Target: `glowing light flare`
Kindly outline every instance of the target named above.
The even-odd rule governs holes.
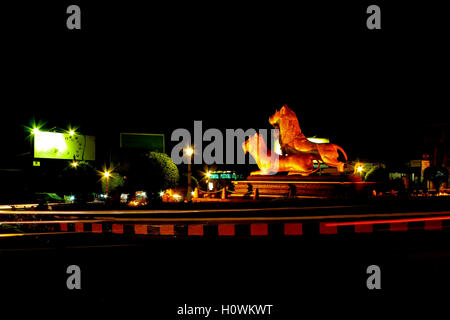
[[[29,124],[28,126],[24,126],[24,129],[29,133],[28,138],[32,140],[33,140],[33,136],[38,133],[42,131],[40,130],[45,126],[46,122],[40,121],[36,121],[33,119]]]
[[[184,153],[189,157],[193,155],[194,153],[194,149],[191,147],[186,148],[184,149]]]

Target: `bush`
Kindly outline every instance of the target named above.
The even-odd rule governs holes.
[[[386,169],[382,167],[374,167],[366,174],[364,179],[365,181],[374,182],[385,183],[389,181],[389,175]]]
[[[378,193],[381,192],[386,192],[389,187],[389,175],[386,169],[382,167],[374,167],[366,174],[364,180],[370,182],[375,182],[374,190]]]
[[[147,191],[149,193],[156,193],[169,188],[174,188],[178,185],[179,179],[179,173],[177,167],[169,156],[163,153],[151,152],[150,153],[136,157],[130,162],[126,176],[127,186],[130,191],[131,192],[139,190]]]
[[[187,173],[183,173],[180,178],[180,186],[185,187],[187,187]],[[192,189],[195,189],[199,184],[197,179],[192,175],[191,176],[191,185]]]
[[[177,167],[169,156],[163,153],[150,152],[148,156],[150,163],[150,177],[153,181],[149,181],[149,190],[153,189],[157,191],[171,188],[175,188],[179,182],[179,172]]]
[[[115,173],[114,173],[109,177],[108,186],[108,192],[120,191],[121,189],[124,185],[124,177],[119,174]],[[103,178],[101,181],[102,185],[102,192],[106,192],[106,179]]]

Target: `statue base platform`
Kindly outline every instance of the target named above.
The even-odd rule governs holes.
[[[245,180],[233,182],[235,191],[229,197],[251,198],[255,199],[262,198],[312,198],[335,199],[348,199],[370,195],[374,187],[374,183],[370,182],[363,182],[361,178],[357,175],[323,175],[319,176],[277,175],[257,175],[250,176]]]

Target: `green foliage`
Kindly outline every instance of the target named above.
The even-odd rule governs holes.
[[[183,173],[181,176],[180,181],[180,186],[185,187],[187,187],[187,173]],[[197,188],[199,184],[197,179],[192,175],[191,176],[191,185],[192,189]]]
[[[126,175],[127,187],[130,191],[144,190],[146,191],[155,193],[169,188],[173,188],[177,186],[179,181],[179,173],[177,167],[169,156],[163,153],[151,152],[145,155],[140,155],[132,158],[126,166],[127,170],[123,173]]]
[[[169,156],[163,153],[154,152],[150,152],[148,156],[149,160],[150,160],[151,178],[153,178],[156,183],[151,186],[156,186],[156,191],[177,187],[179,180],[179,172],[177,167]]]
[[[384,183],[389,181],[389,175],[386,169],[382,167],[374,167],[369,171],[367,173],[364,179],[365,181],[374,182]]]
[[[378,194],[379,191],[380,192],[384,192],[388,190],[390,181],[389,180],[389,175],[386,169],[382,167],[373,167],[372,169],[368,171],[364,178],[365,181],[371,182],[375,182],[374,188]]]
[[[125,182],[124,177],[119,174],[115,173],[114,173],[109,177],[108,186],[108,192],[112,192],[119,189],[123,187]],[[105,192],[106,192],[106,180],[104,177],[102,180],[102,191]]]

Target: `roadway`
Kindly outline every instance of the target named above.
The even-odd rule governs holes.
[[[25,225],[35,228],[28,232],[4,232],[0,237],[0,274],[8,276],[3,278],[2,287],[12,301],[52,301],[51,305],[71,308],[75,305],[86,313],[103,315],[123,307],[128,317],[137,314],[163,319],[180,319],[176,314],[176,307],[185,303],[218,306],[225,304],[274,304],[277,315],[266,319],[302,318],[312,313],[317,318],[343,316],[350,318],[365,318],[367,312],[380,317],[387,312],[392,315],[405,315],[421,306],[438,311],[435,299],[430,305],[429,298],[437,299],[450,285],[450,234],[448,230],[450,215],[446,202],[419,201],[406,204],[398,202],[312,205],[279,207],[274,205],[256,208],[220,208],[159,210],[47,211],[14,211],[4,210],[0,212],[2,226],[17,226],[19,231]],[[79,265],[83,273],[82,292],[70,292],[65,287],[66,276],[65,269],[72,264]],[[368,292],[366,285],[367,276],[366,267],[373,264],[379,265],[382,271],[382,292]],[[179,225],[184,233],[193,225],[204,225],[204,236],[176,235]],[[303,225],[302,234],[287,236],[280,227],[285,224]],[[438,221],[440,229],[398,229],[388,227],[397,225],[424,226]],[[309,227],[322,224],[338,224],[336,233],[322,233]],[[174,234],[162,236],[151,231],[167,224],[175,224]],[[373,226],[372,232],[341,232],[355,227],[355,223],[365,223]],[[34,227],[49,224],[56,226],[67,225],[66,229],[41,232]],[[266,235],[251,235],[252,225],[268,225]],[[136,226],[146,226],[144,234],[126,233]],[[100,233],[88,225],[103,225]],[[124,227],[118,232],[114,232],[113,225]],[[227,226],[224,233],[220,234],[220,225]],[[234,226],[232,237],[228,226]],[[279,230],[275,237],[271,232]]]
[[[268,206],[262,207],[228,207],[179,209],[125,210],[69,210],[60,210],[40,211],[21,209],[23,210],[0,210],[0,224],[16,225],[72,222],[77,223],[86,223],[90,222],[103,223],[139,223],[160,224],[165,222],[170,223],[210,223],[214,224],[225,223],[242,223],[261,222],[274,223],[288,221],[329,221],[334,220],[338,223],[350,223],[354,221],[374,221],[383,220],[387,223],[392,222],[408,222],[433,220],[447,221],[450,214],[449,201],[443,201],[439,200],[392,201],[384,201],[360,203],[323,203],[319,205],[304,205],[288,203],[286,207],[276,203],[272,203]]]

